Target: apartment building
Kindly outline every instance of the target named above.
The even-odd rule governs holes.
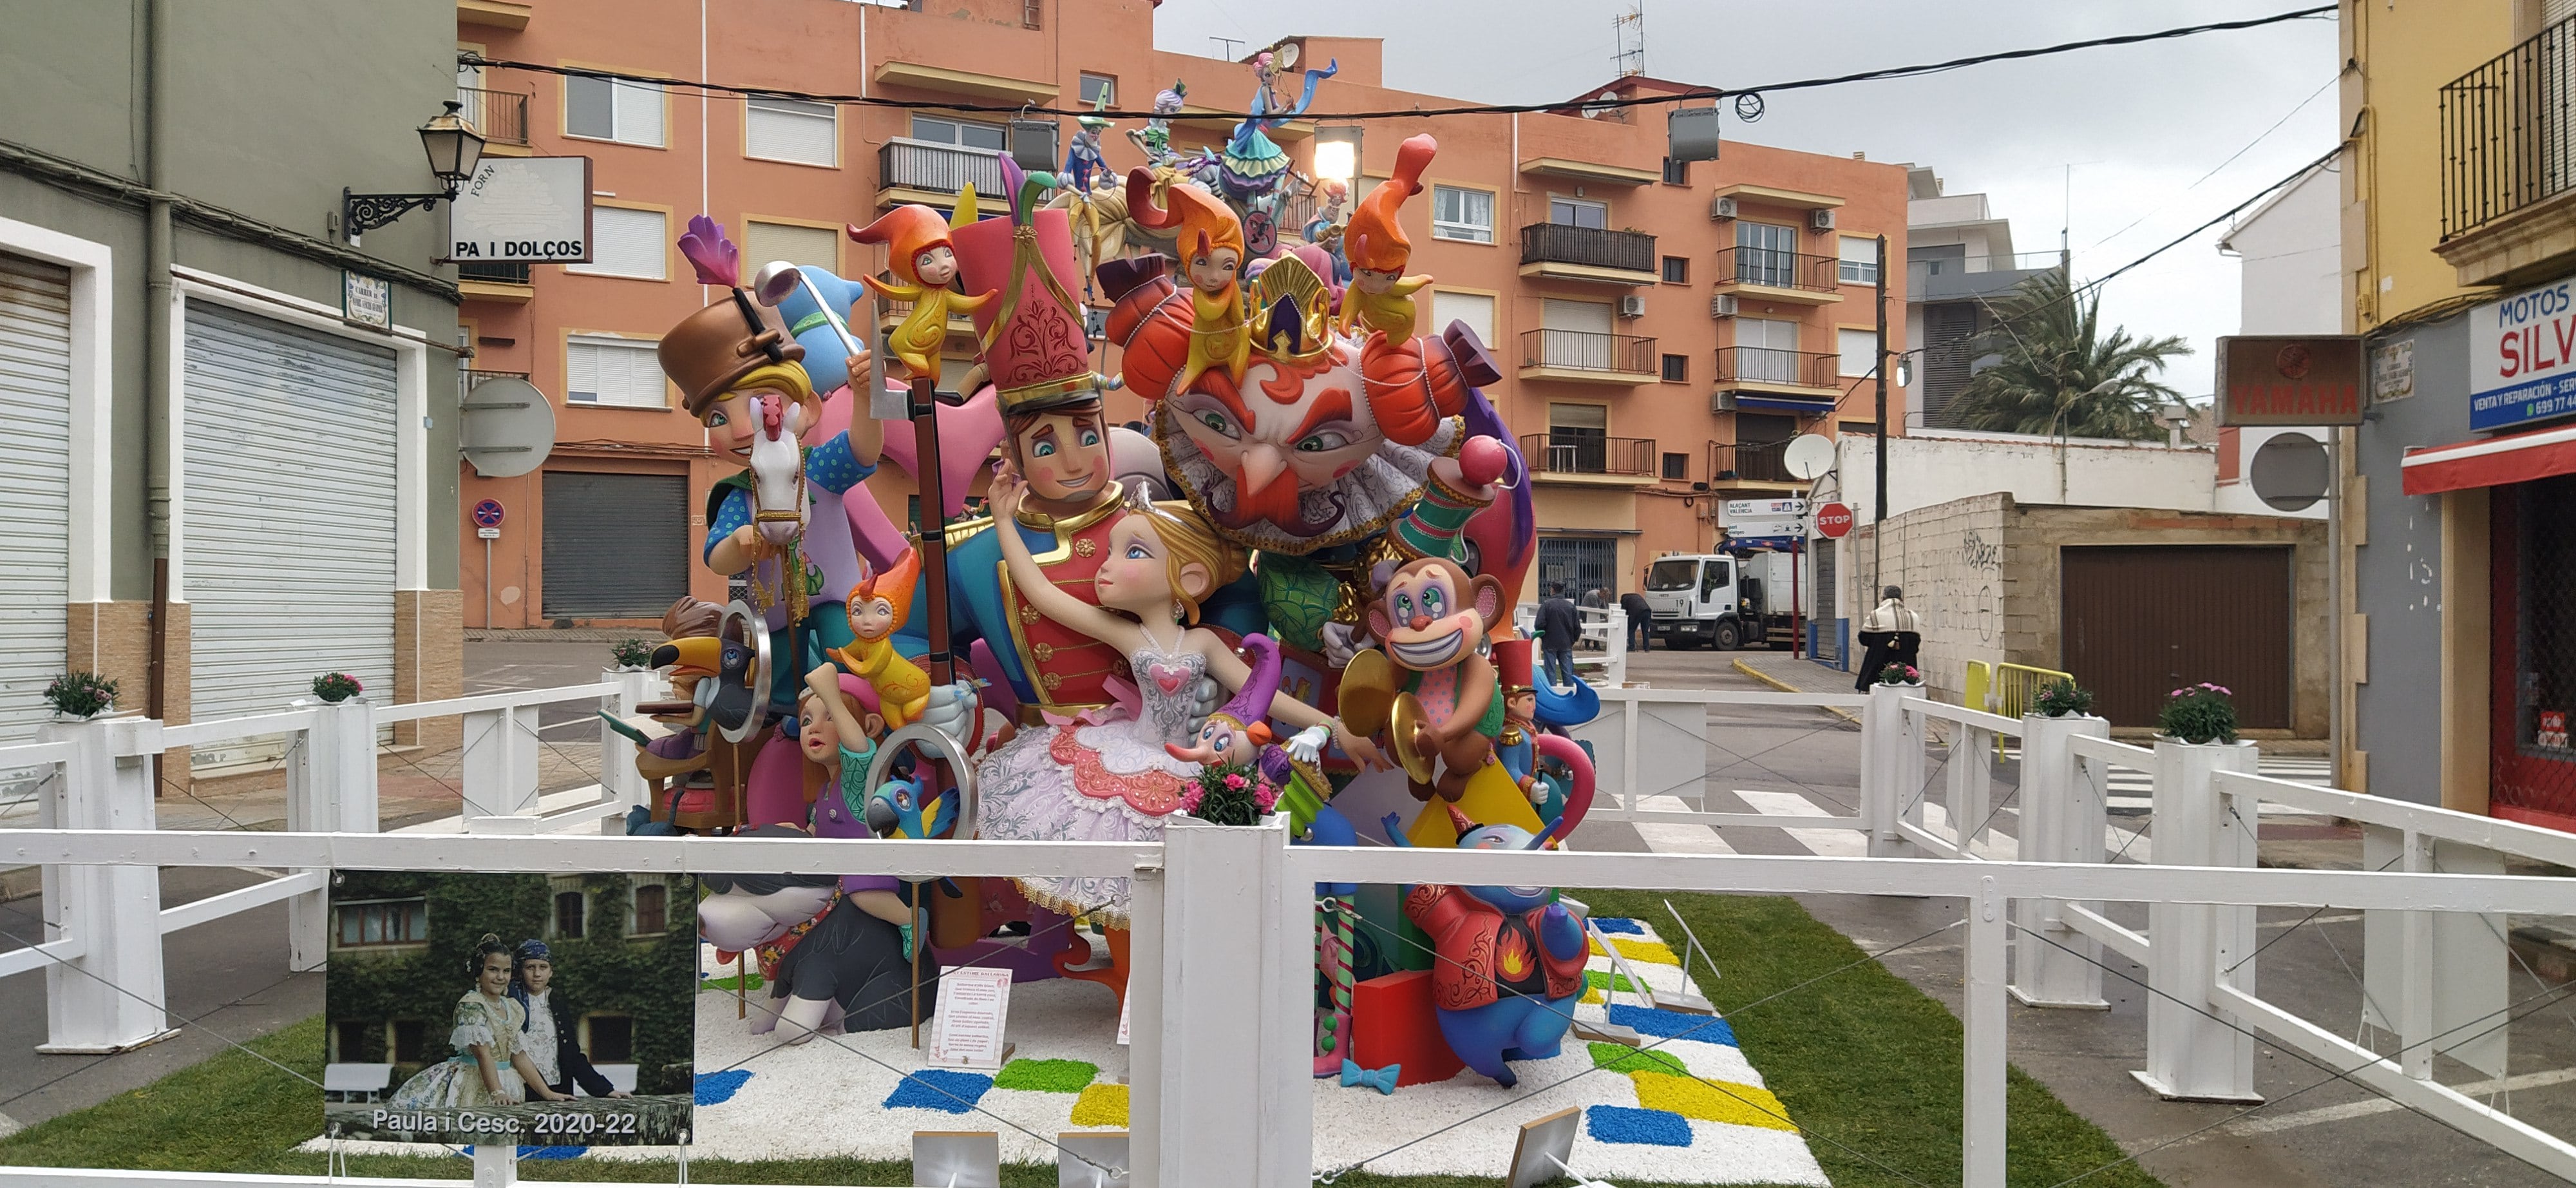
[[[2016,252],[2010,220],[1994,215],[1985,193],[1947,194],[1942,179],[1928,166],[1907,168],[1906,307],[1907,341],[1918,348],[1904,406],[1909,427],[1957,427],[1947,408],[1985,358],[1975,345],[1996,323],[1993,306],[2030,278],[2066,267],[2060,251]]]
[[[1423,193],[1402,210],[1415,270],[1436,277],[1426,324],[1465,320],[1491,347],[1506,376],[1490,394],[1530,461],[1543,539],[1535,580],[1627,588],[1654,554],[1713,547],[1723,499],[1795,493],[1780,452],[1793,435],[1866,430],[1873,415],[1877,235],[1892,262],[1905,259],[1906,171],[1897,165],[1729,142],[1718,162],[1666,163],[1663,107],[1604,107],[1604,99],[1675,92],[1677,84],[1629,76],[1546,113],[1372,121],[1351,131],[1325,118],[1293,121],[1272,135],[1310,175],[1318,131],[1359,138],[1357,194],[1384,178],[1406,136],[1432,131],[1442,145]],[[723,583],[694,562],[703,494],[723,472],[652,363],[656,337],[702,302],[671,242],[688,216],[703,210],[726,224],[751,258],[823,265],[845,276],[883,268],[882,249],[849,243],[839,228],[906,201],[946,207],[964,181],[993,193],[1015,121],[995,114],[764,99],[493,67],[458,79],[497,151],[593,158],[596,261],[572,267],[467,267],[463,318],[476,353],[464,382],[492,373],[523,374],[558,403],[558,445],[544,469],[517,479],[461,478],[459,501],[501,500],[508,514],[485,572],[479,540],[463,530],[467,617],[500,627],[648,619],[681,592],[719,597]],[[681,0],[459,0],[459,42],[490,59],[939,104],[1091,104],[1140,109],[1178,80],[1189,98],[1172,131],[1179,146],[1220,144],[1257,87],[1253,64],[1155,50],[1151,0],[961,0],[930,11],[828,0],[743,0],[710,25]],[[1314,105],[1321,112],[1445,106],[1474,101],[1391,88],[1379,39],[1309,36],[1266,47],[1295,69],[1337,65]],[[1903,276],[1889,276],[1890,349],[1904,350]],[[900,523],[910,492],[890,473],[870,488]],[[1102,139],[1112,169],[1143,163],[1121,127]],[[1112,395],[1114,419],[1141,417],[1132,396]],[[1297,195],[1282,227],[1298,227],[1311,203]]]

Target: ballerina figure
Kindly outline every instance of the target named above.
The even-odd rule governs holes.
[[[1000,534],[1009,578],[1035,611],[1118,649],[1134,674],[1136,701],[1025,731],[985,759],[978,772],[981,834],[989,839],[1156,840],[1201,765],[1171,753],[1199,743],[1195,690],[1204,675],[1235,691],[1243,688],[1254,674],[1219,634],[1195,624],[1201,599],[1242,576],[1246,553],[1218,536],[1184,504],[1133,501],[1106,541],[1108,552],[1093,580],[1099,606],[1054,587],[1017,533]],[[1030,877],[1018,880],[1030,902],[1069,915],[1092,914],[1122,931],[1128,919],[1127,879]],[[1284,745],[1309,764],[1329,738],[1365,765],[1385,765],[1377,749],[1313,707],[1275,691],[1267,700],[1267,714],[1303,728]],[[991,483],[993,513],[1005,522],[1018,513],[1026,482],[1006,463]]]

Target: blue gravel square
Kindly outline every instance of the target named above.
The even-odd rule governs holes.
[[[993,1078],[986,1075],[948,1070],[931,1069],[909,1073],[882,1105],[886,1108],[905,1107],[931,1109],[960,1115],[969,1113],[984,1094],[993,1087]]]
[[[1609,1022],[1629,1027],[1641,1034],[1664,1038],[1677,1038],[1709,1043],[1736,1045],[1737,1041],[1728,1023],[1723,1018],[1635,1006],[1614,1004],[1607,1007]]]
[[[1689,1123],[1682,1115],[1670,1111],[1603,1105],[1594,1105],[1586,1108],[1587,1132],[1594,1141],[1619,1144],[1688,1147],[1694,1138]]]
[[[1593,917],[1592,922],[1602,933],[1611,934],[1643,935],[1645,930],[1641,923],[1631,918],[1601,917]]]
[[[731,1099],[754,1074],[750,1069],[732,1069],[717,1072],[697,1075],[693,1080],[693,1102],[695,1106],[704,1107],[721,1104]]]

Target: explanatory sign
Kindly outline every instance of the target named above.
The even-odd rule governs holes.
[[[2576,325],[2576,281],[2564,280],[2476,307],[2469,316],[2470,401],[2469,426],[2473,431],[2500,429],[2576,413]]]
[[[491,157],[485,157],[453,202],[450,249],[443,263],[591,263],[591,163],[588,157]]]
[[[2221,336],[2217,350],[2217,423],[2225,427],[2358,425],[2365,406],[2363,348],[2359,335],[2309,335],[2305,336]]]

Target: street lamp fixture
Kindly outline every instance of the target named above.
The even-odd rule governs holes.
[[[441,200],[453,200],[462,184],[477,171],[486,140],[460,117],[460,102],[447,101],[442,112],[417,129],[433,174],[442,184],[442,192],[426,194],[357,194],[343,187],[342,233],[350,244],[356,245],[365,231],[388,225],[412,210],[430,208]]]
[[[1313,143],[1313,167],[1316,179],[1338,181],[1347,185],[1355,179],[1359,170],[1363,131],[1359,126],[1317,128]]]

